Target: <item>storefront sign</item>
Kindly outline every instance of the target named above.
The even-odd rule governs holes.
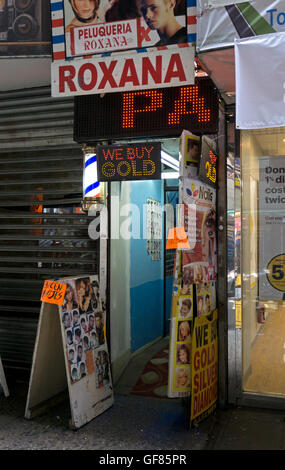
[[[74,124],[74,138],[76,142],[83,143],[116,138],[174,136],[179,136],[183,129],[191,128],[192,132],[209,133],[217,133],[218,117],[218,99],[217,92],[211,79],[195,79],[195,85],[165,88],[157,90],[132,91],[128,92],[107,94],[102,98],[99,94],[75,97]]]
[[[284,60],[285,36],[285,32],[280,33],[270,34],[236,41],[235,48],[236,88],[236,127],[240,129],[254,129],[285,126]],[[261,76],[260,80],[256,79]]]
[[[211,321],[205,316],[201,316],[195,319],[192,344],[192,382],[191,405],[191,414],[190,423],[195,426],[212,413],[216,407],[218,395],[218,346],[217,323],[217,309],[213,313],[213,317]]]
[[[285,198],[284,188],[285,182],[285,156],[279,157],[259,157],[259,231],[258,229],[259,236],[259,274],[258,283],[260,300],[282,300],[285,293],[285,256],[284,252],[285,226],[284,210]]]
[[[276,0],[272,1],[264,0],[253,0],[245,2],[214,0],[197,0],[197,8],[198,12],[197,19],[197,47],[201,52],[207,50],[233,46],[236,39],[256,36],[285,31],[285,0]]]
[[[161,179],[161,144],[157,142],[151,143],[140,143],[127,145],[113,146],[97,146],[97,164],[98,180],[102,181],[143,180],[152,179]]]
[[[160,50],[143,53],[130,53],[126,55],[106,57],[96,57],[89,59],[79,59],[73,62],[57,61],[53,62],[51,66],[52,84],[52,97],[65,96],[70,96],[107,93],[114,92],[178,86],[185,85],[190,85],[194,83],[194,47],[189,46],[174,50]],[[157,103],[158,108],[161,103]]]
[[[199,167],[199,179],[200,179],[210,185],[215,187],[217,180],[217,169],[218,157],[210,143],[204,136],[202,139],[202,146],[200,162]]]
[[[157,21],[152,21],[148,2],[117,2],[101,1],[85,2],[74,0],[50,0],[53,42],[53,56],[55,60],[116,51],[122,51],[129,49],[151,48],[155,46],[167,46],[171,44],[177,44],[195,42],[195,36],[193,28],[195,14],[195,0],[188,0],[187,5],[185,0],[171,3],[168,8],[163,3],[155,17]],[[166,32],[160,26],[162,21],[170,25]]]

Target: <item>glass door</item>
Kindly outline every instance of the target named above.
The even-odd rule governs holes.
[[[241,295],[242,327],[241,343],[242,357],[241,385],[243,394],[256,395],[263,397],[280,398],[285,397],[285,128],[276,128],[241,132],[241,215],[240,222],[241,238]]]

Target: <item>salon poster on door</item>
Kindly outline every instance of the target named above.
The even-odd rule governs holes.
[[[259,274],[259,300],[282,300],[285,293],[285,250],[284,246],[285,232],[285,219],[284,215],[285,193],[285,156],[275,157],[268,156],[259,158],[259,231],[259,264],[258,268]]]
[[[190,250],[183,250],[182,254],[183,276],[183,282],[187,284],[215,281],[217,272],[217,253],[216,230],[216,190],[212,187],[198,180],[184,178],[182,185],[182,205],[183,209],[182,214],[183,219],[181,225],[183,225],[187,234],[190,246]]]
[[[218,396],[218,346],[217,325],[218,313],[216,309],[210,317],[206,316],[202,316],[195,318],[194,325],[192,343],[192,355],[191,362],[192,368],[191,405],[190,426],[196,426],[207,417],[215,410]]]

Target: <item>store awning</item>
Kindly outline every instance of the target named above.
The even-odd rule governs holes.
[[[285,33],[282,32],[238,40],[235,45],[236,92],[236,127],[240,129],[255,129],[277,127],[285,126],[285,64],[284,60],[285,40]]]

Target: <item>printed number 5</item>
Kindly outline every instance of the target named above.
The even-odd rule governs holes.
[[[273,265],[273,272],[272,277],[277,280],[281,280],[284,276],[283,266],[281,265]]]

